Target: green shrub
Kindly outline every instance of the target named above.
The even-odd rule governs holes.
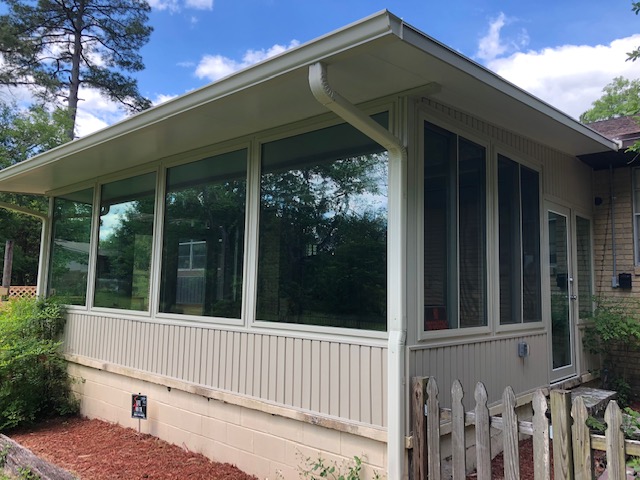
[[[0,311],[0,431],[25,424],[29,424],[50,416],[77,413],[78,403],[72,395],[65,361],[61,354],[59,338],[63,330],[65,319],[62,306],[50,299],[24,299],[8,302],[8,306]]]
[[[596,302],[596,309],[592,318],[585,331],[583,342],[586,349],[591,353],[599,355],[601,364],[601,375],[603,388],[608,388],[619,392],[619,402],[624,405],[628,402],[631,390],[628,368],[628,353],[640,348],[640,304],[637,300],[629,298],[598,298]]]

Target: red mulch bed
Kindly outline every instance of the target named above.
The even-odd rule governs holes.
[[[97,420],[91,420],[84,418],[68,418],[48,421],[31,430],[9,433],[12,439],[31,450],[34,454],[79,476],[84,480],[146,479],[161,480],[167,479],[220,480],[253,480],[257,477],[246,474],[233,465],[213,462],[202,455],[191,452],[147,434],[138,434],[135,430]]]

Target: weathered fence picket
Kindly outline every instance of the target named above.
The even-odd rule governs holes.
[[[502,417],[491,417],[487,403],[488,397],[485,386],[479,382],[474,391],[475,409],[469,412],[464,412],[463,401],[464,393],[460,382],[456,380],[451,387],[452,406],[451,411],[451,456],[452,478],[456,480],[465,480],[467,471],[467,450],[465,430],[468,426],[475,426],[476,476],[477,480],[491,480],[491,428],[503,431],[504,480],[519,480],[520,474],[519,441],[522,435],[532,436],[533,450],[534,480],[549,480],[551,476],[551,437],[553,437],[553,458],[554,478],[561,479],[591,480],[595,479],[593,450],[606,450],[608,478],[612,480],[626,480],[626,455],[640,456],[640,441],[625,440],[622,428],[622,412],[615,401],[610,401],[605,413],[605,421],[608,426],[605,436],[592,434],[586,424],[588,414],[582,398],[578,396],[572,403],[570,391],[552,389],[549,402],[542,391],[535,391],[532,400],[533,417],[531,422],[519,421],[516,412],[516,398],[512,387],[506,387],[502,397]],[[438,386],[434,378],[415,377],[413,381],[412,424],[413,428],[412,449],[412,478],[416,480],[438,480],[442,478],[440,441],[441,431],[441,411],[438,398]],[[549,409],[551,414],[551,426],[547,413]]]

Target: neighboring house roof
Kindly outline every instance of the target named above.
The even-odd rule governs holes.
[[[624,116],[611,119],[588,123],[587,126],[597,132],[619,143],[620,147],[619,152],[608,152],[598,153],[580,157],[584,162],[596,169],[625,166],[637,160],[637,154],[634,152],[626,152],[627,149],[640,139],[640,124],[638,120],[640,117],[635,116]]]
[[[480,118],[492,125],[520,134],[568,154],[577,155],[616,150],[615,143],[469,59],[422,33],[389,12],[382,11],[363,20],[281,54],[199,89],[124,120],[110,127],[34,157],[0,172],[0,191],[42,194],[154,161],[310,118],[328,112],[311,94],[308,82],[308,67],[321,61],[327,65],[332,87],[354,104],[395,95],[431,96],[437,101]]]
[[[636,140],[640,139],[640,124],[638,121],[638,116],[626,116],[605,120],[595,122],[587,124],[587,126],[613,140],[620,140],[622,144],[622,148],[627,148],[633,144]]]

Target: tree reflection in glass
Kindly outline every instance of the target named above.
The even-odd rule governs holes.
[[[101,194],[98,256],[94,305],[98,307],[103,307],[146,311],[149,307],[150,273],[155,195],[155,173],[150,173],[103,185]]]
[[[386,330],[386,266],[388,158],[386,151],[352,127],[344,124],[263,145],[257,302],[257,320],[376,330]],[[375,119],[382,123],[388,119],[384,113]]]
[[[86,305],[87,280],[90,246],[92,210],[93,206],[93,188],[83,190],[55,198],[54,203],[53,230],[51,250],[49,288],[49,295],[55,295],[65,303],[71,305]]]
[[[247,150],[241,150],[170,168],[167,174],[167,191],[165,201],[165,211],[160,308],[161,312],[232,318],[240,318],[242,301],[242,284],[245,211]]]

